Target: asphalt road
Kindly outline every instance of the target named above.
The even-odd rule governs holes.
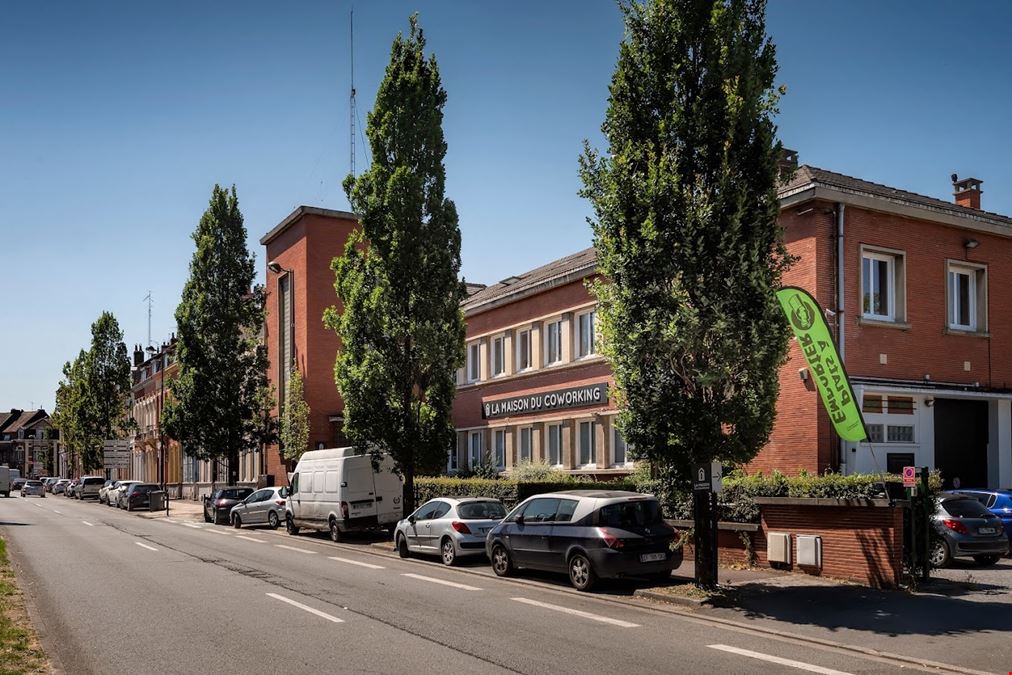
[[[442,673],[786,673],[895,673],[913,670],[895,662],[750,631],[746,622],[725,624],[558,589],[542,583],[497,579],[418,560],[402,560],[307,536],[291,537],[281,531],[218,526],[143,518],[96,504],[52,497],[0,500],[0,521],[45,648],[58,672],[77,673]]]

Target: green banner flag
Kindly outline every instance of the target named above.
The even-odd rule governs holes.
[[[824,317],[822,309],[816,300],[805,290],[797,287],[785,287],[777,292],[777,296],[801,348],[812,376],[838,435],[846,441],[860,441],[867,438],[863,418],[840,356]]]

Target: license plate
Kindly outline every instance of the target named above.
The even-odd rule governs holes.
[[[641,554],[639,558],[642,563],[661,561],[665,560],[666,556],[663,552],[654,553]]]
[[[997,529],[992,527],[982,527],[977,530],[981,534],[997,534]]]

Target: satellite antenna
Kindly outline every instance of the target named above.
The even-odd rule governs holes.
[[[153,299],[150,289],[143,300],[146,301],[148,305],[148,332],[147,341],[148,347],[152,345],[151,327],[152,321],[152,309]]]
[[[354,83],[354,40],[353,17],[353,7],[350,12],[350,49],[351,57],[350,61],[351,67],[350,111],[350,172],[352,177],[356,177],[356,149],[355,145],[356,137],[356,120],[357,114],[356,91]]]

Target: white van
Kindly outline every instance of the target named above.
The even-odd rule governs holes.
[[[358,454],[354,447],[307,451],[302,455],[290,480],[290,489],[286,509],[286,528],[289,534],[298,534],[301,527],[329,531],[332,539],[338,542],[344,533],[383,527],[393,527],[403,516],[403,480],[393,471],[394,463],[390,455],[384,455],[375,472],[370,454]]]

